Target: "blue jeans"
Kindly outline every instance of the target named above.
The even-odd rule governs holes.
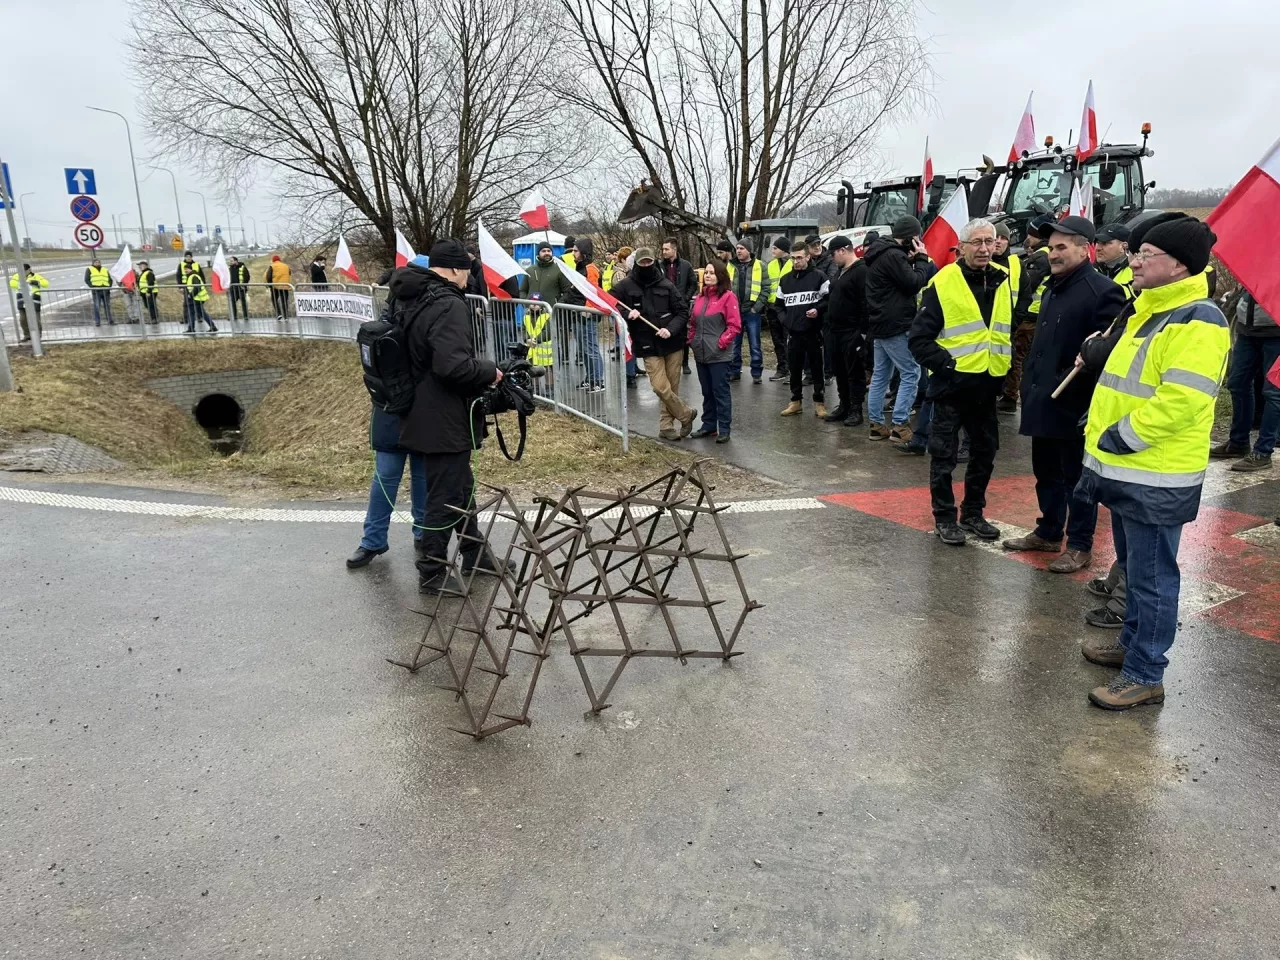
[[[577,333],[580,339],[580,346],[585,356],[587,372],[587,380],[593,383],[604,383],[604,365],[599,343],[599,335],[598,322],[594,319],[579,320]]]
[[[747,312],[742,315],[743,331],[734,340],[732,359],[729,365],[729,370],[732,375],[740,375],[742,368],[742,345],[744,333],[749,343],[750,371],[754,379],[763,375],[763,356],[761,344],[762,319],[760,314]]]
[[[101,325],[101,313],[105,312],[108,322],[114,324],[109,289],[98,288],[91,291],[93,313],[95,325]]]
[[[410,484],[414,539],[421,539],[424,525],[427,486],[424,461],[421,455],[404,452],[375,451],[375,476],[371,484],[370,495],[360,546],[370,551],[385,551],[388,547],[388,529],[403,474],[406,460],[409,460],[411,479]]]
[[[1144,684],[1153,685],[1161,683],[1168,660],[1165,654],[1173,644],[1177,628],[1180,579],[1177,557],[1182,525],[1151,525],[1124,518],[1113,511],[1112,516],[1113,535],[1118,563],[1125,576],[1127,595],[1125,618],[1119,642],[1125,651],[1122,673],[1128,679]]]
[[[906,333],[888,338],[873,339],[874,369],[868,395],[869,416],[872,424],[884,424],[884,399],[891,379],[892,371],[896,368],[900,375],[900,382],[892,415],[893,425],[900,426],[907,423],[917,390],[920,368],[908,349]]]
[[[732,414],[732,396],[729,382],[732,366],[731,362],[702,363],[697,361],[696,369],[702,392],[703,404],[701,428],[727,437],[730,433]]]
[[[1230,444],[1248,449],[1255,410],[1254,382],[1260,367],[1264,377],[1280,356],[1280,338],[1256,338],[1238,336],[1232,353],[1228,385],[1233,404],[1230,434]],[[1274,450],[1280,428],[1280,389],[1264,379],[1262,390],[1264,408],[1257,442],[1252,449],[1260,455],[1269,456]]]

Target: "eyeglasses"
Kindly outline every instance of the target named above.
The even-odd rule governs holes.
[[[962,242],[968,245],[978,247],[994,247],[997,242],[997,238],[976,238],[968,240]]]
[[[1131,263],[1141,263],[1152,258],[1171,255],[1165,252],[1154,252],[1138,251],[1140,252],[1130,253],[1129,258]]]

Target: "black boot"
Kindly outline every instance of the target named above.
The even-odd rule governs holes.
[[[864,417],[861,404],[858,407],[849,412],[844,421],[844,426],[855,427],[863,425],[864,421]]]
[[[823,419],[827,422],[837,422],[845,420],[850,414],[848,409],[842,402],[833,410],[828,413]]]
[[[385,548],[381,550],[370,550],[361,546],[346,560],[346,566],[350,569],[354,569],[366,566],[377,556],[387,552]]]

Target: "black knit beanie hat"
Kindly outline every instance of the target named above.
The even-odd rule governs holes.
[[[1195,218],[1184,217],[1159,224],[1147,230],[1142,242],[1158,248],[1185,265],[1190,273],[1194,275],[1203,272],[1209,262],[1212,249],[1217,237],[1206,224]]]
[[[431,248],[428,255],[431,267],[442,268],[469,269],[471,262],[466,250],[462,243],[453,238],[444,238],[437,241]]]

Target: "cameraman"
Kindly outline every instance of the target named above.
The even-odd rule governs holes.
[[[417,561],[420,593],[463,592],[463,585],[450,576],[446,567],[451,530],[477,538],[480,532],[474,516],[460,515],[451,507],[465,510],[472,506],[475,483],[470,462],[472,451],[479,448],[486,426],[477,398],[486,388],[501,382],[502,374],[493,363],[477,357],[464,291],[470,274],[471,260],[461,242],[448,237],[435,243],[428,256],[429,269],[411,263],[396,271],[389,282],[390,294],[401,303],[412,369],[417,382],[413,406],[400,422],[400,445],[424,455],[427,492],[422,558]],[[477,540],[460,541],[463,571],[497,572],[494,558]]]

